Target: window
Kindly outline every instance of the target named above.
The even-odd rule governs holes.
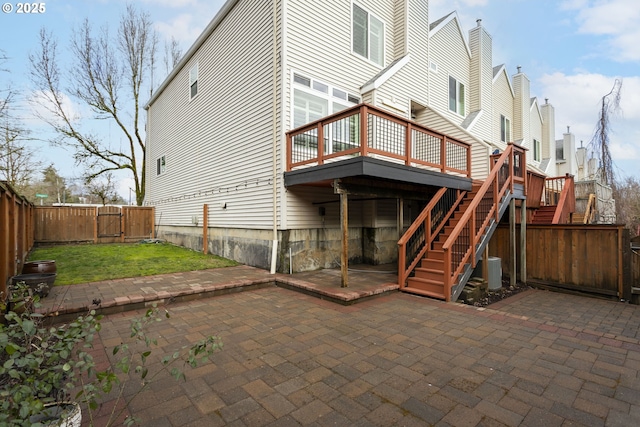
[[[501,124],[501,141],[506,143],[511,142],[511,137],[510,120],[503,115],[500,116]]]
[[[378,65],[384,66],[384,23],[357,5],[353,3],[352,20],[352,48],[355,53],[368,59]]]
[[[293,97],[293,129],[298,127],[340,111],[356,104],[360,103],[360,98],[353,94],[320,81],[302,75],[294,72],[293,77],[294,86]]]
[[[157,159],[157,175],[160,175],[164,173],[166,165],[165,156],[162,156]]]
[[[295,89],[294,92],[293,126],[295,128],[322,118],[328,115],[328,101],[323,98],[299,89]]]
[[[360,97],[325,83],[294,73],[293,78],[293,108],[292,127],[296,128],[338,112],[360,103]],[[359,136],[359,121],[356,115],[333,123],[325,128],[325,135],[324,144],[326,154],[354,147]],[[303,145],[311,149],[317,146],[317,139],[312,136],[296,138],[294,144]]]
[[[465,115],[465,89],[464,84],[458,81],[454,78],[450,76],[449,79],[449,109],[463,116]]]
[[[190,99],[192,99],[197,95],[198,91],[198,63],[196,63],[191,69],[189,75],[190,97]]]
[[[533,150],[534,160],[537,161],[541,161],[541,142],[535,139],[533,141]]]

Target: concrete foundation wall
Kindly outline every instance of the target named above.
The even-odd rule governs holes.
[[[315,228],[298,230],[278,230],[278,258],[276,268],[278,272],[288,273],[291,264],[293,272],[309,271],[339,266],[342,247],[340,229]],[[266,269],[270,268],[272,240],[272,231],[268,230],[234,229],[228,228],[208,228],[208,252],[220,256],[248,265]],[[355,227],[349,229],[349,263],[383,264],[395,262],[397,258],[397,228],[369,228]],[[202,227],[190,227],[160,226],[157,237],[187,248],[198,251],[203,251]]]

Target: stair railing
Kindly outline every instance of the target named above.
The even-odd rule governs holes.
[[[407,278],[427,252],[432,246],[433,242],[463,199],[466,192],[461,190],[441,188],[434,196],[421,213],[411,225],[398,242],[399,247],[398,272],[398,282],[402,288]]]
[[[493,165],[489,175],[443,246],[444,256],[444,289],[446,302],[451,300],[451,290],[459,275],[468,262],[474,267],[477,262],[476,248],[487,228],[493,220],[499,221],[499,212],[500,204],[508,191],[513,194],[515,182],[520,182],[524,184],[524,190],[526,195],[526,164],[525,149],[510,143],[502,154],[492,156]]]
[[[574,177],[568,173],[565,177],[562,177],[563,183],[552,223],[553,224],[565,224],[569,222],[570,214],[575,211],[575,194]]]

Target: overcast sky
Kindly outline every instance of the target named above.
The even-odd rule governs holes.
[[[531,96],[537,96],[541,105],[547,97],[556,110],[556,139],[560,139],[569,125],[578,145],[583,141],[587,146],[595,128],[601,97],[611,90],[616,78],[622,78],[622,114],[613,120],[612,153],[617,174],[640,176],[640,60],[640,0],[430,0],[430,22],[456,10],[466,36],[479,17],[493,40],[493,65],[505,64],[509,75],[515,74],[519,65],[531,81]],[[96,25],[108,24],[114,31],[126,4],[120,0],[51,0],[44,2],[45,12],[41,14],[16,14],[17,2],[10,2],[12,13],[0,13],[0,47],[10,59],[4,66],[11,71],[0,75],[4,84],[8,77],[24,97],[29,93],[27,55],[36,49],[38,32],[43,25],[60,39],[60,47],[67,45],[72,28],[78,26],[87,17]],[[161,39],[176,38],[185,52],[223,5],[224,0],[138,0],[135,4],[149,12]],[[51,148],[47,143],[40,143],[42,160],[53,161],[62,175],[70,178],[80,176],[81,171],[74,167],[70,152]],[[120,192],[127,199],[129,182],[122,179]],[[24,108],[20,115],[29,121],[29,112]],[[40,129],[36,135],[45,138],[46,132]]]

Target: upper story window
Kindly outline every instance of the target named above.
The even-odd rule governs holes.
[[[353,3],[352,18],[352,48],[354,52],[368,59],[379,66],[384,66],[384,23],[373,15],[357,5]]]
[[[360,103],[360,97],[344,90],[294,72],[293,83],[292,127],[296,128],[338,112]],[[331,153],[358,146],[359,134],[359,121],[357,113],[349,117],[333,122],[325,127],[324,140],[325,153]],[[305,147],[311,150],[317,149],[318,140],[312,135],[305,135],[294,138],[294,144]]]
[[[196,63],[191,69],[189,73],[190,98],[191,99],[192,99],[197,95],[198,91],[198,80],[199,76],[198,67],[198,63]]]
[[[347,108],[360,102],[360,98],[358,96],[320,81],[302,75],[294,72],[293,77],[294,86],[293,97],[293,128],[296,128]]]
[[[541,142],[535,139],[533,141],[533,149],[534,161],[541,161]]]
[[[511,126],[510,119],[506,117],[503,115],[500,116],[501,134],[501,141],[507,143],[511,141]]]
[[[449,76],[449,109],[454,112],[462,116],[465,116],[465,88],[464,84],[460,82],[453,77]]]
[[[163,156],[159,157],[156,162],[157,170],[157,175],[160,175],[164,173],[166,169],[166,162],[164,154]]]

